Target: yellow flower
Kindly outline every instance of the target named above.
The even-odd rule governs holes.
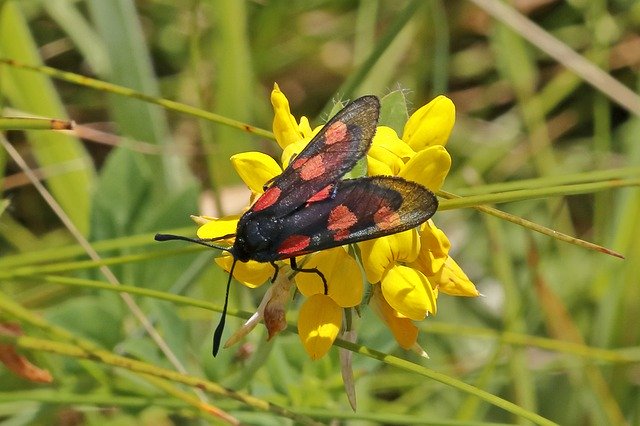
[[[436,293],[426,276],[418,270],[404,265],[414,262],[420,253],[420,239],[416,230],[410,230],[401,233],[359,243],[363,263],[368,281],[375,285],[379,283],[382,294],[387,303],[401,315],[414,320],[422,320],[430,313],[435,314],[436,306]]]
[[[342,319],[342,310],[329,296],[322,294],[314,294],[306,300],[304,304],[301,306],[298,321],[298,329],[299,335],[305,349],[311,358],[315,360],[320,358],[325,355],[337,337],[340,330]]]
[[[415,151],[400,139],[392,128],[385,126],[378,126],[376,133],[373,139],[371,147],[367,155],[368,173],[370,176],[381,175],[397,175],[406,161],[415,155]]]
[[[402,140],[416,151],[420,151],[425,148],[430,146],[439,145],[444,146],[447,141],[455,123],[455,107],[452,101],[447,97],[440,95],[427,104],[417,110],[408,120],[404,127]]]
[[[450,244],[445,234],[430,220],[418,228],[398,234],[359,243],[364,268],[369,282],[374,284],[373,303],[378,314],[388,326],[399,344],[406,349],[416,346],[417,333],[407,324],[412,320],[420,320],[438,311],[436,302],[439,291],[451,295],[478,296],[478,291],[454,260],[448,256]],[[419,183],[435,192],[440,189],[451,166],[451,158],[444,147],[455,123],[455,107],[449,99],[443,96],[439,96],[415,112],[406,123],[402,137],[398,137],[391,128],[379,128],[370,151],[368,160],[369,174],[381,174],[396,175]]]
[[[273,130],[276,140],[282,149],[285,149],[287,145],[299,141],[303,136],[299,125],[291,113],[288,100],[280,90],[278,85],[274,83],[274,88],[271,95],[271,101],[274,111]]]
[[[230,160],[234,168],[240,177],[254,194],[262,194],[264,191],[263,186],[268,182],[282,173],[282,169],[274,159],[268,155],[260,152],[247,152],[233,155]]]
[[[339,247],[310,254],[298,260],[301,268],[319,270],[326,281],[317,273],[297,273],[294,278],[299,291],[305,298],[298,317],[298,332],[303,346],[312,359],[318,359],[326,354],[341,331],[343,310],[361,304],[366,282],[361,273],[361,268],[372,287],[371,305],[404,349],[417,348],[417,327],[412,323],[438,311],[436,301],[439,292],[453,295],[476,296],[479,292],[449,254],[450,244],[445,234],[429,220],[418,228],[388,236],[358,243],[362,268],[358,264],[351,248]],[[455,114],[454,106],[448,98],[439,96],[410,117],[401,139],[390,127],[379,126],[367,156],[367,175],[392,175],[420,183],[435,192],[440,189],[451,166],[451,159],[444,146],[453,126]],[[321,128],[312,129],[304,116],[298,123],[290,111],[288,100],[275,84],[271,97],[274,112],[273,131],[282,150],[281,165],[264,153],[251,152],[234,155],[230,160],[238,174],[252,191],[252,202],[263,193],[265,185],[278,176]],[[231,340],[235,341],[248,332],[261,319],[268,325],[270,337],[285,327],[284,316],[289,280],[285,275],[289,269],[280,267],[278,281],[267,293],[257,313]],[[260,286],[274,275],[271,264],[250,261],[236,263],[233,276],[249,287]],[[219,219],[197,217],[199,239],[216,238],[235,233],[238,215]],[[233,262],[232,256],[224,255],[216,259],[217,264],[229,271]]]
[[[382,293],[379,286],[374,286],[371,301],[371,305],[374,310],[390,329],[401,347],[405,349],[411,349],[416,341],[418,333],[418,329],[410,319],[400,314],[389,305]]]
[[[304,267],[321,270],[327,282],[327,291],[325,295],[323,283],[318,274],[308,273],[296,275],[295,280],[299,291],[308,298],[302,305],[298,322],[298,332],[304,346],[312,359],[317,359],[325,355],[331,347],[341,327],[342,321],[342,309],[355,306],[361,302],[363,294],[363,284],[361,274],[356,261],[342,247],[338,247],[316,253],[310,256]]]

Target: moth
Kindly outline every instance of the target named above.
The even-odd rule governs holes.
[[[167,234],[156,234],[156,241],[185,240],[229,252],[234,258],[230,271],[222,317],[214,334],[213,355],[217,355],[224,325],[231,279],[236,263],[250,261],[269,262],[275,267],[274,281],[278,272],[276,261],[289,260],[292,271],[318,273],[327,293],[327,282],[321,270],[298,268],[296,257],[322,250],[397,233],[416,227],[433,216],[438,206],[437,198],[431,191],[418,183],[391,176],[379,176],[342,179],[368,151],[376,131],[380,110],[380,103],[377,97],[369,95],[354,100],[337,113],[291,162],[281,175],[270,182],[263,193],[238,221],[234,244],[230,247],[218,246],[212,242],[230,237],[230,234],[213,239],[199,239]]]

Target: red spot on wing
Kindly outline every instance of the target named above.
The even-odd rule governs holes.
[[[268,189],[263,194],[254,204],[252,208],[253,211],[260,211],[272,205],[277,201],[280,196],[281,192],[280,188],[273,186]]]
[[[312,196],[307,200],[307,204],[324,200],[330,197],[333,190],[334,186],[333,184],[330,184]]]
[[[386,205],[382,205],[373,215],[373,219],[377,227],[384,230],[399,226],[402,224],[401,219],[398,213]]]
[[[298,169],[304,165],[307,162],[308,158],[298,158],[294,160],[294,161],[291,165],[294,169]]]
[[[335,241],[339,241],[343,240],[347,238],[351,235],[350,231],[347,229],[342,229],[344,230],[339,230],[335,232],[332,236],[333,237]]]
[[[309,245],[312,239],[308,236],[302,235],[291,235],[282,243],[278,249],[278,253],[283,255],[287,255],[297,253],[302,253]]]
[[[325,173],[325,165],[321,154],[318,154],[308,159],[303,163],[300,169],[300,178],[306,181],[314,179],[320,176]]]
[[[344,141],[348,135],[348,130],[347,126],[344,122],[340,121],[336,121],[329,126],[325,131],[325,143],[328,145]]]
[[[329,215],[328,220],[327,228],[331,231],[341,231],[348,230],[352,226],[357,223],[358,219],[356,215],[345,205],[339,205],[332,209]]]

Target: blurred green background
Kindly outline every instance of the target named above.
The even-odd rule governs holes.
[[[419,341],[432,358],[428,361],[402,350],[368,309],[358,323],[358,342],[475,386],[559,424],[638,424],[640,401],[640,191],[615,185],[637,185],[640,174],[640,103],[638,96],[640,57],[640,1],[527,0],[510,3],[526,20],[494,11],[495,1],[167,0],[0,0],[0,58],[73,72],[201,109],[268,130],[273,117],[268,95],[276,81],[289,99],[294,116],[307,115],[315,126],[325,120],[334,100],[402,90],[412,111],[439,94],[447,94],[457,106],[457,123],[448,146],[454,164],[443,189],[462,195],[507,191],[528,178],[531,190],[569,183],[597,183],[602,191],[500,204],[499,209],[623,253],[625,261],[565,243],[470,209],[443,211],[435,219],[453,241],[452,254],[485,296],[474,300],[440,296],[438,315],[421,322]],[[275,142],[211,120],[66,81],[0,62],[0,105],[3,117],[27,115],[76,120],[77,132],[6,130],[1,134],[30,165],[80,233],[89,239],[120,283],[222,304],[226,275],[211,263],[211,251],[152,243],[155,231],[195,232],[188,214],[237,213],[249,197],[227,161],[232,153],[258,149],[279,156]],[[337,350],[318,362],[310,362],[294,333],[284,333],[268,344],[261,325],[241,344],[210,357],[211,331],[219,314],[197,306],[135,295],[136,302],[191,377],[207,379],[327,423],[334,418],[340,424],[462,424],[527,423],[521,416],[489,404],[472,392],[455,388],[387,363],[354,353],[358,410],[353,414],[344,393]],[[0,219],[0,323],[19,323],[25,335],[83,346],[89,344],[166,369],[174,368],[115,291],[91,288],[91,283],[108,281],[4,148],[0,152],[2,203]],[[33,384],[0,367],[0,425],[204,424],[221,422],[194,404],[195,390],[125,369],[54,354],[38,346],[20,352],[54,376],[53,384]],[[299,423],[260,405],[207,394],[208,401],[248,424],[286,424]],[[568,70],[569,55],[548,56],[554,44],[540,34],[560,40],[601,71],[594,88],[583,62]],[[266,287],[251,291],[235,284],[230,307],[253,312]],[[229,317],[226,334],[240,327],[240,319]],[[288,320],[296,319],[293,305]]]

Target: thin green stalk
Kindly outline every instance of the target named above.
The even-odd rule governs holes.
[[[41,263],[50,263],[64,259],[73,258],[86,254],[85,250],[78,244],[62,247],[58,247],[12,255],[5,255],[0,258],[0,271],[13,267]],[[92,247],[98,252],[108,251],[118,249],[125,247],[129,248],[155,244],[154,237],[155,233],[149,233],[92,242]],[[166,233],[179,234],[188,234],[193,232],[194,227],[186,227],[162,231]]]
[[[535,223],[514,215],[509,214],[494,208],[481,205],[477,205],[472,208],[477,210],[500,218],[524,227],[547,236],[585,248],[614,256],[620,258],[624,258],[623,255],[605,247],[582,240],[562,233]],[[439,196],[450,199],[455,199],[459,198],[454,194],[441,190],[437,192]],[[448,201],[443,201],[440,205],[444,204]],[[447,207],[442,210],[447,210]]]
[[[76,347],[83,351],[91,352],[99,350],[98,346],[89,340],[77,336],[63,328],[50,323],[40,316],[23,307],[10,298],[5,293],[0,292],[0,311],[17,319],[22,323],[29,324],[38,328],[44,332],[49,336],[56,336],[70,342]],[[187,395],[165,383],[154,383],[156,386],[161,385],[160,387],[167,392],[176,396],[197,408],[210,414],[225,418],[226,414],[209,405],[203,398],[201,399]],[[96,368],[85,360],[81,360],[80,363],[87,371],[90,375],[94,376],[99,383],[105,385],[110,382],[103,371]],[[106,286],[115,287],[111,284],[105,283],[100,283]],[[84,287],[88,287],[87,283],[83,283]],[[0,340],[6,336],[0,335]],[[200,391],[196,389],[197,395]]]
[[[534,189],[518,190],[495,194],[487,194],[465,197],[459,197],[445,191],[439,191],[438,195],[448,199],[441,202],[439,207],[441,211],[457,208],[473,207],[477,209],[557,239],[591,249],[621,257],[623,256],[603,247],[569,236],[521,218],[489,207],[483,206],[481,204],[522,200],[551,195],[565,195],[591,192],[619,186],[640,185],[640,179],[620,179],[609,181]],[[40,254],[35,253],[30,256],[25,255],[4,259],[0,263],[3,267],[5,274],[0,273],[1,277],[6,275],[7,267],[41,260],[50,262],[54,253],[45,252]],[[95,247],[99,250],[120,247],[122,243],[121,239],[96,243]],[[81,248],[70,247],[66,249],[56,249],[55,253],[59,256],[73,256],[82,252]],[[143,245],[152,240],[150,235],[148,236],[138,236],[126,239],[128,244]],[[76,269],[97,266],[97,262],[82,261],[64,265],[64,267]],[[31,266],[24,270],[9,271],[9,276],[28,275],[37,272]],[[133,255],[129,260],[144,260],[154,257],[147,254]],[[39,273],[59,271],[60,266],[51,266],[51,270],[38,269]],[[104,261],[104,264],[120,263],[122,260],[110,259]],[[182,249],[175,252],[184,253],[194,249]]]
[[[457,190],[467,194],[477,194],[461,197],[442,190],[438,195],[448,199],[440,202],[439,210],[443,211],[451,209],[472,207],[552,237],[573,243],[581,241],[524,219],[492,208],[481,206],[481,204],[509,202],[553,195],[566,195],[586,193],[618,187],[640,184],[640,179],[623,179],[627,177],[635,177],[640,174],[640,170],[635,167],[574,174],[563,176],[539,178],[498,184],[489,184],[467,189]],[[9,267],[33,263],[53,261],[76,256],[85,252],[79,245],[50,249],[11,256],[6,256],[0,259],[0,266],[4,269]],[[95,242],[92,246],[98,251],[106,251],[124,246],[133,247],[146,245],[153,242],[153,234],[144,234]],[[185,227],[166,231],[175,234],[185,234],[193,231],[193,227]],[[552,183],[567,183],[571,185],[548,186]],[[602,251],[600,247],[594,245],[586,248]],[[503,192],[490,194],[485,193],[502,189]]]
[[[0,272],[0,280],[41,274],[45,274],[89,269],[98,267],[125,264],[153,259],[157,258],[170,257],[177,254],[184,254],[204,250],[200,247],[191,246],[187,246],[182,248],[171,250],[164,250],[112,257],[110,258],[101,258],[97,260],[86,260],[71,262],[66,262],[47,265],[31,265],[18,267]]]
[[[496,396],[490,393],[451,377],[444,374],[400,358],[360,345],[340,340],[336,340],[336,345],[353,351],[370,358],[377,360],[394,367],[420,375],[439,382],[456,389],[465,393],[472,394],[485,401],[515,415],[539,425],[555,425],[558,424],[537,414],[527,410],[511,402]]]
[[[40,316],[25,308],[16,302],[4,292],[0,291],[0,311],[5,315],[19,319],[22,323],[29,324],[40,329],[50,336],[56,336],[72,342],[77,345],[91,349],[96,348],[92,342],[80,339],[64,328],[48,322]]]
[[[5,58],[0,58],[0,63],[22,69],[34,71],[64,81],[96,90],[142,100],[150,103],[159,105],[167,109],[197,117],[228,126],[269,139],[274,139],[273,133],[269,131],[232,119],[178,102],[152,96],[121,86],[73,73],[56,69],[51,67],[30,65],[9,59]]]
[[[201,299],[197,299],[157,290],[129,285],[122,284],[116,287],[106,282],[88,279],[71,277],[52,275],[36,275],[30,280],[36,280],[53,284],[57,284],[69,286],[104,290],[127,293],[138,296],[148,297],[160,300],[168,301],[179,305],[183,305],[200,308],[211,311],[222,312],[221,305],[212,303]],[[250,314],[246,313],[247,318]],[[246,315],[239,315],[244,317]]]
[[[498,339],[511,345],[534,347],[596,361],[611,363],[634,363],[640,361],[640,348],[634,348],[613,350],[587,346],[585,345],[515,332],[499,332],[492,329],[433,321],[426,326],[425,332],[438,334],[488,339]],[[221,305],[202,300],[151,289],[123,284],[117,287],[101,281],[79,278],[49,275],[35,276],[35,278],[48,283],[119,292],[126,292],[133,295],[153,298],[170,302],[180,305],[189,306],[217,312],[221,312]],[[251,313],[245,311],[230,309],[229,315],[245,319],[250,317]],[[293,324],[288,324],[287,332],[297,333],[297,327]],[[37,325],[42,327],[42,320]]]
[[[442,374],[398,358],[378,352],[372,349],[346,342],[338,339],[336,345],[388,363],[399,368],[417,373],[453,387],[462,391],[473,394],[480,398],[517,415],[541,424],[554,424],[509,402]],[[504,333],[499,336],[506,342],[518,343],[546,348],[579,356],[583,356],[610,362],[635,362],[639,358],[611,351],[547,339],[523,335],[516,333]],[[105,283],[93,282],[89,280],[61,277],[42,277],[49,282],[56,282],[62,284],[77,285],[113,291],[125,291],[136,294],[214,310],[220,309],[207,302],[142,288],[128,286],[114,287]],[[496,332],[455,326],[456,334],[471,333],[475,338],[490,335],[495,338]],[[442,332],[447,326],[439,323],[433,323],[433,332]],[[249,313],[241,313],[230,309],[229,314],[247,318]],[[288,330],[295,333],[295,326],[289,325]]]
[[[326,420],[328,424],[332,424],[337,420],[353,420],[368,421],[374,424],[405,425],[417,425],[415,424],[434,426],[512,426],[512,423],[500,423],[477,421],[461,421],[437,418],[435,414],[433,418],[422,415],[401,414],[391,413],[369,412],[362,410],[355,412],[343,411],[345,412],[336,412],[336,410],[328,410],[324,408],[296,408],[295,411],[299,413],[308,415],[318,419]]]
[[[251,396],[243,393],[230,390],[213,382],[197,377],[176,372],[137,360],[117,355],[104,350],[91,350],[65,343],[25,336],[14,337],[10,336],[0,336],[0,342],[12,344],[21,349],[47,352],[79,359],[85,359],[111,366],[123,368],[130,371],[168,380],[177,383],[181,383],[194,389],[198,389],[216,395],[236,400],[254,409],[275,414],[291,419],[297,424],[314,425],[319,424],[307,416],[300,415],[278,405]]]
[[[566,185],[561,185],[536,189],[532,188],[524,190],[517,190],[491,194],[484,194],[465,197],[443,201],[440,205],[439,210],[446,210],[473,207],[484,204],[488,204],[501,203],[549,197],[550,196],[561,196],[590,193],[615,188],[631,186],[640,186],[640,178],[632,179],[618,179],[589,183]]]
[[[0,392],[0,402],[5,403],[9,402],[11,403],[29,401],[33,401],[51,404],[68,405],[101,405],[125,407],[140,408],[144,408],[151,405],[177,409],[189,407],[183,402],[172,398],[153,396],[127,396],[108,394],[86,394],[72,393],[58,388],[54,389],[14,390],[7,392]]]
[[[240,426],[240,421],[228,413],[189,393],[179,389],[170,382],[152,375],[142,375],[145,379],[151,383],[157,388],[162,389],[163,391],[179,400],[183,401],[190,406],[197,408],[199,412],[207,414],[215,418],[220,419],[232,425]]]
[[[456,189],[456,193],[460,196],[466,196],[526,189],[534,189],[560,185],[583,183],[595,183],[610,180],[617,180],[625,178],[634,177],[640,178],[640,167],[624,167],[614,169],[600,170],[562,175],[548,176],[537,178],[495,183]]]
[[[471,338],[494,339],[513,345],[532,347],[583,358],[593,361],[598,361],[610,363],[635,363],[640,361],[640,350],[636,348],[613,350],[587,346],[582,344],[513,332],[499,332],[493,329],[476,327],[433,321],[424,327],[426,333],[432,333],[459,337],[466,336]]]
[[[292,412],[282,407],[243,393],[231,391],[215,383],[194,376],[183,374],[140,361],[116,355],[107,351],[85,349],[74,345],[26,336],[0,336],[0,342],[12,344],[19,348],[27,350],[48,352],[79,359],[85,359],[143,374],[176,382],[217,395],[237,400],[255,409],[266,411],[289,418],[300,424],[316,424],[312,419]],[[412,372],[437,381],[466,393],[474,394],[484,400],[511,413],[540,425],[554,425],[556,424],[537,414],[528,411],[508,401],[446,375],[407,361],[366,347],[343,341],[336,341],[337,345],[401,369]]]
[[[41,118],[11,117],[0,117],[0,130],[6,131],[7,130],[71,130],[74,126],[74,122],[69,120],[65,120]]]

